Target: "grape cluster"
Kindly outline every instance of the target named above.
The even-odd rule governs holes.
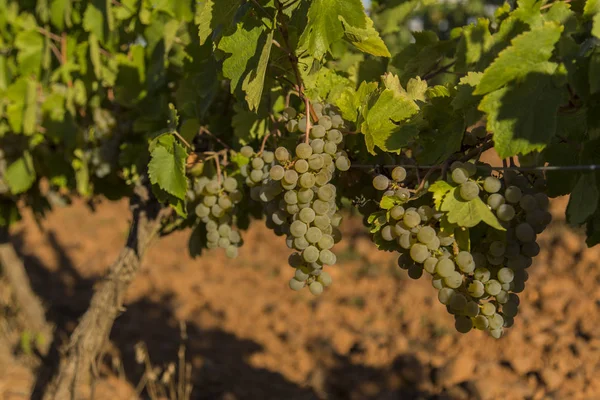
[[[483,231],[470,236],[471,249],[461,249],[455,235],[458,231],[448,232],[441,228],[444,214],[426,205],[408,207],[415,199],[410,199],[410,192],[402,191],[398,184],[407,173],[397,167],[392,173],[392,179],[380,174],[373,179],[373,186],[388,196],[394,196],[400,203],[387,211],[386,222],[376,234],[375,241],[381,243],[390,243],[387,247],[400,252],[398,263],[414,279],[420,278],[424,271],[432,276],[432,284],[438,291],[438,299],[455,318],[455,328],[463,334],[474,328],[487,331],[495,338],[502,336],[504,328],[511,326],[518,311],[519,301],[518,293],[522,292],[528,276],[527,269],[540,249],[535,236],[542,232],[552,219],[548,210],[548,197],[540,191],[544,186],[543,176],[528,176],[507,171],[501,179],[491,175],[489,166],[457,162],[452,165],[448,181],[458,187],[460,197],[467,202],[481,196],[507,231],[503,232],[485,225]]]
[[[195,213],[201,221],[205,224],[206,230],[206,247],[210,249],[215,248],[223,248],[229,258],[235,258],[242,241],[240,233],[234,226],[234,208],[243,198],[242,192],[238,188],[238,181],[232,177],[215,176],[211,178],[202,175],[193,182],[193,190],[188,195],[189,199],[196,202]]]
[[[336,203],[337,192],[336,187],[331,183],[335,170],[346,171],[351,167],[348,156],[340,147],[344,138],[339,128],[343,127],[343,120],[338,113],[327,105],[313,104],[313,109],[319,119],[312,127],[306,140],[307,116],[297,115],[295,109],[287,108],[284,112],[288,132],[292,134],[302,131],[301,141],[292,148],[278,147],[274,153],[264,152],[260,156],[256,153],[250,157],[249,167],[241,172],[251,188],[251,198],[263,204],[267,219],[266,223],[277,235],[286,236],[286,242],[289,248],[296,251],[289,256],[289,263],[296,271],[289,283],[290,289],[299,290],[307,286],[312,294],[319,295],[332,281],[331,276],[322,269],[326,265],[336,264],[336,256],[330,249],[342,238],[338,228],[342,219]],[[248,154],[253,150],[246,148],[241,150]]]

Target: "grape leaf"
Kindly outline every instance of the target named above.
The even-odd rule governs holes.
[[[483,18],[477,19],[477,24],[472,24],[463,28],[461,37],[457,47],[457,53],[456,57],[457,61],[456,68],[463,71],[467,66],[475,64],[479,61],[486,47],[489,43],[491,36],[489,29],[489,20]]]
[[[187,188],[187,180],[185,176],[185,164],[187,156],[186,150],[173,139],[170,135],[171,140],[165,140],[158,143],[151,152],[151,159],[148,165],[148,173],[152,184],[156,184],[163,190],[169,194],[181,200],[185,199]]]
[[[511,45],[499,53],[499,55],[485,71],[481,80],[475,89],[474,94],[485,94],[500,88],[511,81],[521,78],[532,72],[539,71],[540,65],[547,62],[550,58],[557,42],[563,29],[561,25],[551,22],[547,22],[540,27],[524,33],[518,36],[511,41]]]
[[[591,30],[592,35],[596,37],[596,38],[600,38],[600,12],[593,17],[592,26],[592,32]]]
[[[458,247],[461,251],[470,251],[471,249],[471,245],[470,238],[469,229],[464,228],[454,229],[454,236],[457,243]]]
[[[370,107],[365,110],[365,119],[361,126],[361,130],[364,135],[367,148],[371,154],[375,154],[375,146],[389,152],[397,152],[407,145],[412,136],[403,133],[398,123],[408,119],[419,111],[419,108],[415,102],[390,89],[385,89],[378,97]]]
[[[229,25],[232,21],[236,11],[240,5],[241,1],[239,0],[219,0],[216,8],[215,5],[215,0],[199,0],[196,9],[195,22],[198,26],[198,31],[201,45],[203,45],[214,30],[223,25]]]
[[[376,56],[391,57],[391,55],[385,44],[373,26],[373,21],[368,17],[366,27],[365,29],[352,26],[346,22],[343,16],[339,15],[339,19],[342,23],[344,30],[344,36],[346,40],[355,46],[355,47],[364,52]]]
[[[502,231],[506,230],[500,224],[496,217],[490,210],[486,204],[478,197],[469,201],[465,201],[461,199],[459,194],[460,188],[456,186],[444,199],[441,208],[442,211],[447,213],[448,222],[453,223],[466,228],[474,227],[482,221],[494,228]]]
[[[389,210],[395,206],[395,205],[402,204],[402,202],[400,198],[396,196],[383,196],[380,202],[380,208],[385,210]]]
[[[17,60],[19,64],[21,77],[33,74],[38,78],[41,70],[44,45],[44,39],[42,35],[36,31],[32,30],[18,32],[14,43],[16,48],[18,49]]]
[[[113,30],[112,3],[110,0],[91,0],[88,4],[83,16],[83,26],[86,31],[94,34],[101,42],[106,43],[108,39],[109,33]]]
[[[433,193],[434,203],[435,207],[438,211],[441,210],[442,203],[444,198],[454,187],[444,180],[438,180],[430,186],[428,190],[429,192]]]
[[[313,0],[308,11],[308,22],[299,40],[299,47],[306,50],[314,59],[320,59],[329,51],[332,44],[346,36],[349,41],[361,50],[376,55],[384,55],[389,56],[389,52],[373,27],[373,23],[365,13],[363,3],[359,0]]]
[[[592,18],[598,13],[600,13],[600,0],[586,0],[586,3],[584,7],[583,12],[584,17],[588,18]]]
[[[357,91],[349,87],[340,95],[336,102],[336,104],[340,110],[344,118],[349,121],[357,122],[363,106],[367,104],[372,94],[377,90],[378,86],[377,82],[366,82],[362,81]]]
[[[588,218],[594,214],[598,206],[599,194],[597,183],[596,174],[592,172],[588,172],[581,175],[570,196],[566,212],[567,219],[569,223],[577,225],[583,224]]]
[[[542,154],[543,160],[550,165],[558,166],[563,165],[577,165],[579,161],[579,155],[577,147],[570,143],[553,143],[546,147]],[[551,197],[555,197],[568,194],[572,191],[578,180],[578,174],[573,171],[558,171],[546,171],[547,196]]]
[[[31,155],[28,151],[25,151],[22,156],[10,164],[5,171],[5,178],[7,183],[11,190],[12,194],[17,194],[25,192],[32,186],[36,179],[36,173]]]
[[[486,95],[480,103],[479,109],[488,115],[487,130],[494,133],[495,148],[501,158],[511,157],[520,153],[525,154],[537,150],[542,150],[550,141],[555,134],[557,122],[557,111],[566,99],[565,91],[555,86],[553,76],[544,74],[530,74],[524,82],[500,89]]]
[[[244,91],[246,99],[251,110],[257,109],[262,93],[266,71],[270,54],[273,36],[273,29],[266,33],[267,28],[255,20],[247,19],[236,25],[236,29],[232,34],[223,37],[219,43],[219,49],[230,55],[223,63],[223,75],[231,80],[231,92]]]
[[[239,138],[242,144],[246,144],[255,139],[262,139],[268,132],[268,115],[264,115],[261,113],[247,111],[237,104],[233,107],[236,112],[231,121],[235,136]]]

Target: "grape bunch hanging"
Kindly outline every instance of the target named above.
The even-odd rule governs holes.
[[[414,279],[419,279],[426,271],[432,278],[432,284],[438,291],[438,299],[455,318],[455,328],[463,334],[474,328],[487,331],[495,338],[502,336],[504,329],[512,326],[520,304],[519,295],[524,289],[533,257],[537,256],[540,249],[535,239],[551,221],[551,215],[548,211],[549,199],[541,190],[544,186],[543,176],[536,174],[526,175],[509,170],[502,176],[492,176],[490,165],[456,162],[450,168],[444,196],[436,201],[427,195],[419,195],[403,186],[407,172],[398,166],[392,171],[391,179],[384,175],[378,175],[373,180],[373,186],[384,193],[382,203],[383,209],[370,217],[375,242],[383,249],[399,251],[398,264]],[[442,206],[446,196],[455,196],[458,202],[474,205],[478,202],[496,217],[498,226],[493,227],[483,222],[471,227],[449,222],[449,216]],[[433,206],[422,204],[426,199],[433,200]]]
[[[311,106],[317,119],[313,125],[307,115],[298,115],[294,109],[288,108],[284,111],[287,132],[292,135],[302,133],[290,148],[281,146],[276,148],[274,152],[264,151],[256,153],[249,147],[242,148],[241,153],[250,159],[249,164],[240,170],[250,188],[251,198],[262,203],[268,226],[278,235],[285,236],[287,246],[294,251],[289,258],[289,263],[295,270],[294,276],[289,282],[290,289],[297,290],[307,287],[312,294],[319,295],[332,281],[331,276],[322,267],[336,263],[336,257],[331,248],[342,238],[338,228],[342,218],[338,211],[336,187],[331,183],[336,170],[346,171],[351,167],[347,153],[342,149],[343,135],[340,130],[343,126],[343,118],[330,106],[316,103]]]
[[[197,202],[195,209],[195,213],[201,222],[205,224],[206,232],[206,246],[208,249],[219,248],[225,249],[226,257],[233,258],[237,257],[238,249],[241,245],[242,241],[240,234],[234,225],[234,208],[243,198],[242,192],[238,188],[238,181],[233,177],[223,177],[221,174],[217,174],[211,178],[204,176],[197,178],[192,186],[193,191],[187,196]]]

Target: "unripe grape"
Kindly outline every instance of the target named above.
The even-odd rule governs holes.
[[[373,181],[373,185],[376,190],[383,191],[387,189],[389,185],[389,180],[386,176],[382,175],[378,175],[374,177]]]

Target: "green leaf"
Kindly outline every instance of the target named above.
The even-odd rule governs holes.
[[[86,31],[95,35],[100,41],[104,43],[108,41],[108,37],[112,29],[112,0],[91,0],[88,4],[83,17],[83,26]]]
[[[44,46],[44,39],[42,35],[35,30],[29,30],[18,33],[15,39],[15,46],[18,50],[17,58],[20,68],[20,73],[23,77],[32,74],[39,78],[41,69]]]
[[[454,223],[462,227],[469,228],[473,227],[482,222],[483,222],[496,229],[503,231],[506,230],[500,224],[496,217],[482,200],[478,197],[470,201],[465,201],[461,199],[459,194],[460,188],[456,187],[446,196],[442,204],[441,211],[446,212],[449,223]]]
[[[339,18],[342,23],[344,30],[344,36],[346,40],[363,52],[376,56],[391,57],[391,55],[384,42],[380,37],[378,32],[374,29],[372,20],[367,17],[367,25],[365,29],[352,26],[340,15]]]
[[[219,0],[216,8],[215,5],[215,0],[199,0],[196,9],[195,22],[198,26],[198,31],[201,45],[203,45],[208,38],[213,32],[216,29],[223,26],[227,27],[232,23],[235,13],[240,5],[241,1],[239,0]]]
[[[238,137],[242,144],[246,144],[256,139],[262,139],[268,132],[268,115],[263,115],[262,113],[258,113],[245,110],[236,103],[234,106],[234,111],[236,112],[231,121],[235,136]]]
[[[38,122],[37,114],[38,106],[37,101],[38,99],[37,82],[31,79],[27,81],[27,90],[24,107],[23,116],[23,133],[27,135],[31,135],[35,133]]]
[[[586,0],[586,3],[584,7],[583,13],[584,17],[588,18],[592,18],[596,16],[600,11],[600,0]]]
[[[454,187],[444,180],[438,180],[429,187],[428,191],[433,193],[434,203],[436,210],[440,211],[443,201],[445,197]]]
[[[156,184],[163,190],[179,199],[184,200],[187,189],[187,180],[185,174],[185,164],[187,156],[187,151],[172,138],[165,144],[158,144],[151,152],[151,159],[148,165],[148,171],[151,183]]]
[[[592,25],[592,29],[591,34],[597,38],[600,38],[600,12],[593,17]]]
[[[246,100],[249,106],[250,110],[257,110],[261,100],[266,72],[270,55],[273,39],[274,30],[270,30],[264,43],[258,63],[255,70],[251,73],[247,74],[242,85],[242,90],[246,91]]]
[[[223,75],[231,80],[231,92],[234,93],[242,91],[246,92],[245,98],[251,110],[258,108],[263,88],[266,70],[270,54],[273,36],[273,31],[266,32],[265,26],[251,19],[247,19],[243,22],[238,23],[235,30],[231,35],[223,37],[219,44],[219,49],[230,55],[223,63]]]
[[[372,225],[369,229],[370,233],[375,233],[379,231],[382,227],[384,225],[387,223],[387,213],[384,211],[378,211],[376,212],[371,214],[368,219],[368,223]]]
[[[398,152],[404,147],[408,145],[408,141],[412,138],[402,133],[401,127],[397,124],[406,120],[417,113],[419,109],[415,102],[390,89],[385,89],[378,97],[376,101],[365,111],[365,119],[361,126],[361,131],[365,136],[365,140],[368,151],[374,155],[376,146],[385,151],[392,152]]]
[[[53,0],[50,6],[50,20],[53,25],[60,31],[64,30],[65,26],[70,28],[72,24],[71,18],[72,8],[71,0]]]
[[[516,84],[493,92],[485,96],[480,104],[479,109],[488,115],[487,130],[494,133],[495,148],[501,158],[511,157],[520,153],[525,154],[537,150],[541,150],[550,142],[556,131],[558,109],[566,100],[565,90],[555,87],[552,75],[538,74],[531,74],[520,84]]]
[[[372,94],[377,90],[378,86],[377,82],[366,82],[362,81],[357,91],[352,88],[348,88],[343,92],[341,94],[337,100],[336,104],[340,110],[344,118],[349,121],[357,122],[362,108],[367,104]]]
[[[579,153],[577,147],[570,143],[553,143],[546,147],[542,154],[543,160],[552,166],[571,165],[577,165],[579,162]],[[565,171],[558,170],[554,171],[546,171],[547,196],[554,197],[570,194],[578,180],[578,174],[573,171]]]
[[[516,79],[523,78],[528,74],[540,70],[540,64],[546,63],[552,55],[555,45],[559,38],[563,28],[559,24],[548,22],[540,27],[524,33],[518,36],[511,41],[511,45],[499,53],[498,57],[494,61],[485,71],[481,80],[473,94],[485,94],[493,91]]]
[[[577,225],[583,224],[588,218],[594,214],[598,206],[599,196],[599,191],[597,185],[597,181],[596,174],[592,172],[588,172],[581,175],[570,196],[569,202],[566,211],[567,221],[572,224]]]
[[[13,194],[17,194],[25,192],[32,186],[36,179],[36,173],[31,155],[28,151],[25,151],[22,156],[8,166],[5,173],[5,179]]]
[[[464,69],[471,65],[476,64],[480,59],[491,39],[491,35],[489,29],[489,20],[483,18],[477,19],[477,24],[472,24],[467,26],[462,29],[462,34],[457,49],[457,69]]]
[[[383,196],[380,202],[380,208],[385,210],[389,210],[394,207],[394,206],[402,203],[402,201],[396,196]]]
[[[345,30],[340,19],[341,16],[346,24],[352,28],[367,29],[367,18],[361,0],[313,0],[308,11],[308,22],[304,31],[299,40],[299,47],[306,49],[311,56],[317,59],[321,59],[330,49],[331,44],[344,37]]]

